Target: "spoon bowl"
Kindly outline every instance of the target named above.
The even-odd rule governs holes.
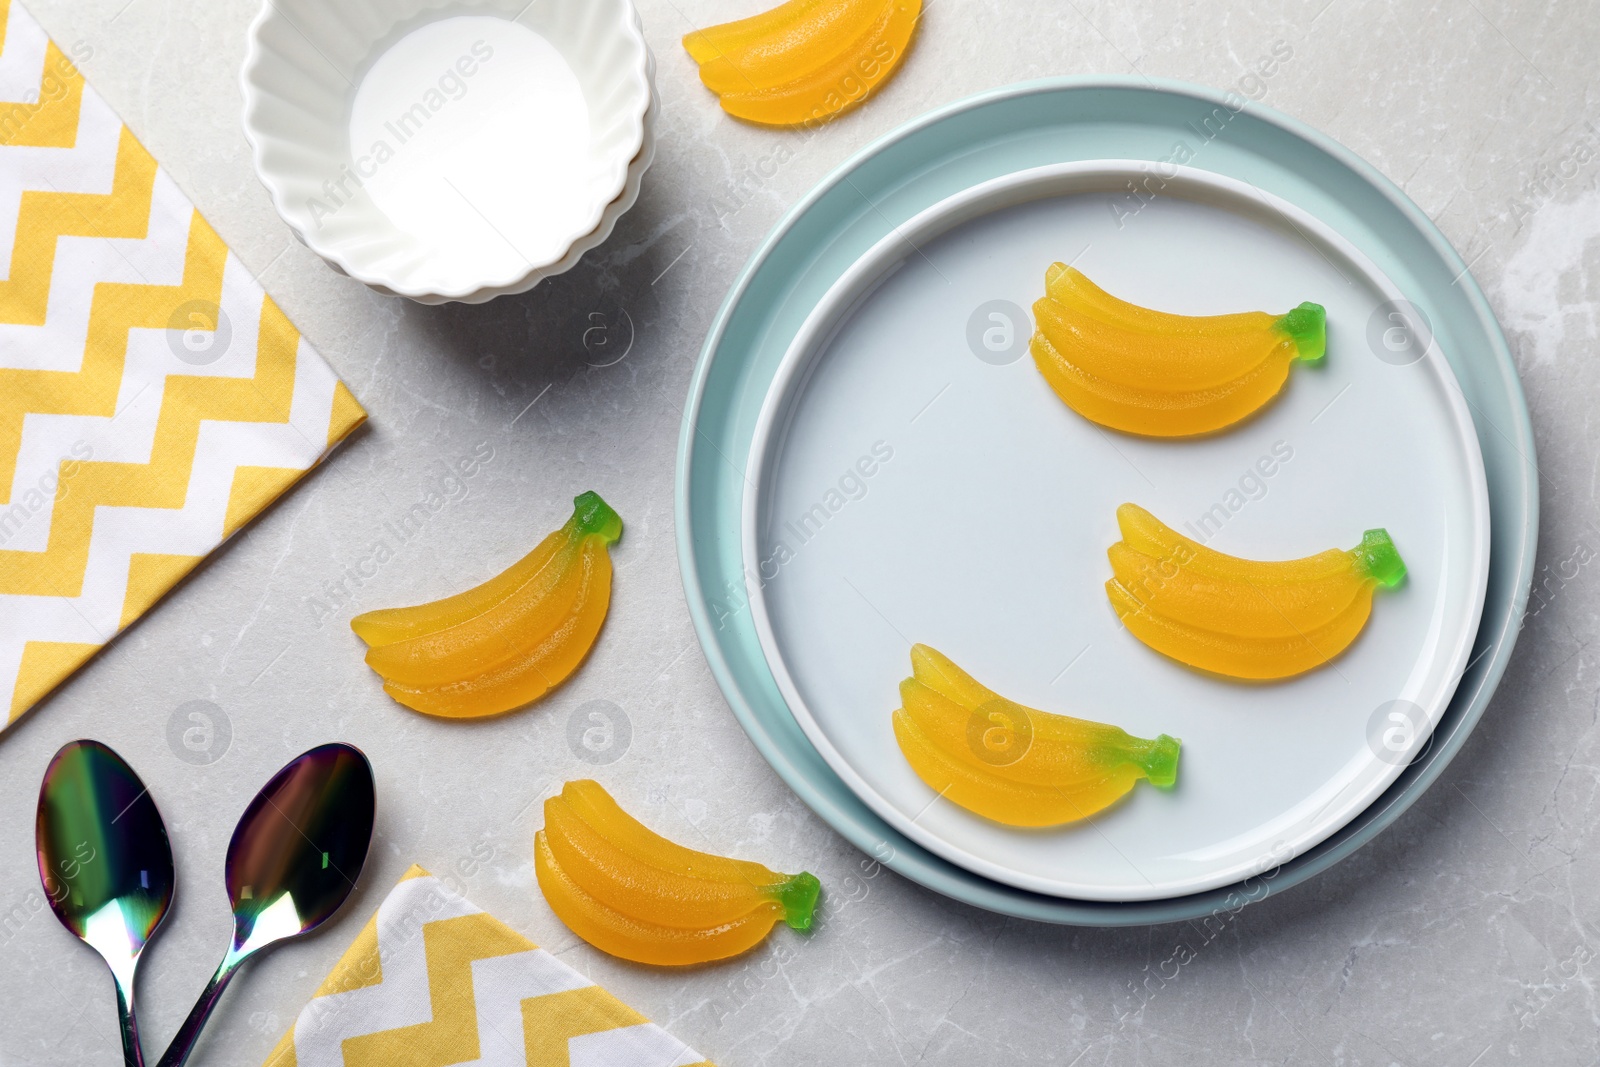
[[[255,796],[238,823],[229,846],[225,877],[235,919],[234,953],[248,954],[273,942],[312,931],[336,913],[354,887],[368,851],[375,815],[375,788],[370,764],[359,750],[344,744],[329,744],[310,751],[288,764]]]
[[[116,987],[125,1061],[129,1067],[143,1067],[134,1011],[134,977],[140,955],[165,917],[173,899],[174,867],[166,828],[152,797],[135,772],[111,749],[98,741],[78,740],[66,744],[51,761],[42,781],[36,819],[36,846],[39,875],[53,912],[65,927],[100,953],[112,972]]]
[[[226,857],[226,881],[234,918],[234,935],[223,961],[161,1060],[158,1067],[180,1067],[188,1058],[210,1014],[233,975],[246,959],[272,944],[312,931],[337,912],[354,888],[368,853],[375,817],[375,783],[367,757],[351,745],[336,743],[312,748],[281,769],[249,804],[234,831]]]

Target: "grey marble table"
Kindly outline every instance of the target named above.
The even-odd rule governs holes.
[[[1600,651],[1591,651],[1600,603],[1600,481],[1600,336],[1600,7],[1578,2],[1323,0],[933,0],[907,67],[874,103],[804,140],[740,125],[718,112],[677,41],[687,29],[749,12],[747,0],[642,0],[663,103],[660,150],[639,202],[608,243],[535,292],[480,307],[424,307],[380,297],[330,271],[290,236],[255,179],[239,124],[238,70],[256,0],[29,0],[57,41],[87,45],[84,71],[369,408],[372,425],[0,742],[0,1066],[119,1063],[111,985],[99,961],[38,908],[31,821],[38,773],[64,740],[91,735],[117,747],[158,789],[180,868],[177,904],[141,975],[142,1023],[154,1051],[175,1031],[229,936],[220,867],[233,820],[255,788],[290,755],[335,736],[363,746],[377,766],[384,805],[363,889],[327,933],[270,955],[242,974],[219,1010],[195,1063],[258,1065],[395,879],[410,863],[460,871],[472,898],[724,1065],[785,1064],[1591,1064],[1600,1056],[1600,852],[1591,855],[1600,786]],[[1499,695],[1462,753],[1422,801],[1353,859],[1310,883],[1246,909],[1218,933],[1187,925],[1099,931],[1033,925],[953,904],[870,864],[801,805],[747,742],[711,678],[689,623],[675,557],[672,464],[691,367],[711,318],[737,271],[782,211],[856,148],[928,108],[992,86],[1048,74],[1132,72],[1232,87],[1331,133],[1402,185],[1471,262],[1509,336],[1533,411],[1544,505],[1537,597]],[[627,803],[668,834],[782,865],[803,862],[836,892],[830,922],[800,951],[766,950],[724,966],[674,974],[622,965],[576,940],[537,894],[530,855],[539,797],[587,769],[566,740],[572,711],[597,698],[619,704],[631,724],[631,749],[606,772]],[[628,520],[611,619],[590,665],[537,711],[450,729],[392,706],[366,671],[345,621],[356,610],[447,592],[524,550],[580,488],[598,487]],[[405,541],[389,525],[474,450],[493,456]],[[625,309],[636,331],[627,359],[601,368],[584,331]],[[169,722],[194,701],[222,728],[204,759],[169,741]],[[346,576],[383,538],[394,559],[356,582]]]

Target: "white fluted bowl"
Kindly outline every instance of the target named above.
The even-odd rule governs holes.
[[[486,302],[497,296],[526,291],[541,279],[561,274],[576,265],[584,253],[601,244],[609,238],[617,222],[636,202],[641,189],[643,176],[654,159],[656,143],[656,121],[659,115],[660,100],[652,85],[651,103],[646,113],[643,145],[629,166],[623,190],[605,209],[597,227],[572,243],[565,256],[551,266],[541,269],[537,277],[502,288],[484,288],[462,297],[448,297],[434,294],[411,295],[411,299],[427,304],[440,304],[453,301],[476,304]],[[368,283],[376,290],[390,296],[402,295],[381,284]],[[650,68],[653,83],[654,63],[652,58]]]
[[[244,123],[260,178],[295,234],[333,267],[384,292],[426,302],[478,302],[527,289],[575,264],[582,252],[606,239],[617,218],[636,200],[639,180],[653,153],[653,64],[630,0],[481,0],[475,3],[415,0],[268,0],[252,25],[243,73]]]

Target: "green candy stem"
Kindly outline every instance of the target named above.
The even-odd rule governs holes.
[[[821,891],[820,881],[807,871],[786,879],[775,887],[775,897],[783,906],[787,925],[796,930],[804,931],[811,927],[815,908]]]
[[[1297,358],[1308,363],[1318,363],[1326,355],[1326,313],[1323,306],[1312,302],[1305,302],[1278,319],[1274,325],[1280,331],[1294,340],[1297,350]]]
[[[615,511],[594,491],[586,491],[574,499],[575,510],[572,521],[578,531],[586,535],[597,535],[603,538],[607,544],[613,543],[620,537],[622,530],[622,521]]]
[[[1181,743],[1179,739],[1162,733],[1153,741],[1140,739],[1130,754],[1134,763],[1144,769],[1151,784],[1161,788],[1170,788],[1175,784]]]
[[[1366,530],[1361,542],[1352,552],[1358,568],[1366,575],[1389,589],[1395,586],[1406,576],[1406,567],[1389,534],[1384,529]]]

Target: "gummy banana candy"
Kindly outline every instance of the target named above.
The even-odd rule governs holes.
[[[1189,666],[1231,677],[1260,680],[1280,679],[1311,670],[1336,657],[1356,639],[1368,619],[1376,587],[1395,587],[1405,576],[1406,567],[1386,530],[1368,530],[1356,549],[1330,550],[1294,561],[1256,562],[1218,553],[1176,533],[1142,508],[1126,502],[1116,512],[1123,539],[1108,550],[1114,576],[1105,586],[1112,605],[1129,631],[1149,647]]]
[[[1281,316],[1258,312],[1199,317],[1170,314],[1140,307],[1111,296],[1075,269],[1056,262],[1046,273],[1047,295],[1033,305],[1037,327],[1030,348],[1040,372],[1063,401],[1090,421],[1128,433],[1164,437],[1204,434],[1232,425],[1262,408],[1281,391],[1293,360],[1316,363],[1326,354],[1326,318],[1323,306],[1307,302]]]
[[[597,782],[584,780],[567,782],[561,793],[545,802],[545,827],[535,835],[535,870],[541,890],[556,915],[583,940],[609,954],[637,962],[660,965],[689,965],[735,956],[762,942],[778,919],[802,932],[810,927],[821,884],[812,874],[784,875],[758,864],[687,849],[654,833],[627,814]]]
[[[596,493],[578,495],[571,519],[510,568],[472,590],[416,607],[372,611],[352,619],[351,628],[370,646],[365,662],[385,680],[384,690],[399,703],[425,714],[457,718],[490,716],[516,709],[539,698],[575,671],[595,642],[609,606],[612,567],[607,547],[621,535],[621,519]]]
[[[903,59],[921,10],[921,0],[790,0],[776,8],[750,18],[690,33],[682,40],[687,51],[699,65],[702,83],[719,95],[722,108],[734,116],[770,126],[822,122],[862,102],[886,81]]]
[[[1175,785],[1180,741],[1164,734],[1153,740],[1139,739],[1116,727],[1032,709],[994,694],[933,648],[919,644],[912,648],[913,676],[900,683],[902,707],[893,714],[893,729],[902,752],[923,783],[958,805],[996,822],[1023,827],[1053,826],[1087,818],[1115,803],[1142,778],[1163,789]]]

